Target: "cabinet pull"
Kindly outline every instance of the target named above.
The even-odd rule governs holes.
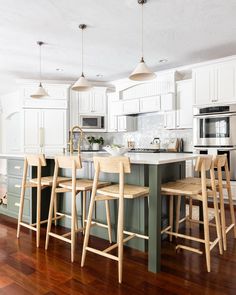
[[[14,187],[17,188],[21,188],[21,185],[17,184],[15,184]]]
[[[14,169],[19,170],[21,170],[21,166],[14,166]]]
[[[39,144],[41,148],[43,147],[44,143],[44,128],[40,127],[39,130]]]
[[[20,207],[20,203],[15,202],[17,203],[13,204],[17,207]]]

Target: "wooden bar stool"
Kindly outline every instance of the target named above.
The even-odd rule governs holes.
[[[184,238],[191,241],[194,241],[205,244],[205,252],[206,258],[207,270],[209,273],[211,269],[210,262],[210,252],[218,243],[219,247],[220,254],[222,254],[221,234],[219,213],[216,192],[214,169],[214,166],[211,155],[207,157],[198,157],[195,168],[195,171],[201,172],[201,183],[186,183],[178,181],[163,184],[161,188],[163,196],[164,195],[170,196],[172,199],[175,195],[178,198],[177,201],[178,202],[176,216],[177,214],[177,228],[175,233],[173,230],[173,218],[170,222],[169,226],[162,231],[162,233],[178,237]],[[204,239],[191,236],[186,234],[182,234],[178,233],[180,203],[181,196],[188,197],[201,201],[203,205],[203,215],[204,235]],[[210,240],[209,231],[208,208],[208,196],[213,197],[214,210],[214,214],[216,222],[216,227],[217,237],[212,243]],[[204,253],[198,249],[189,246],[181,245],[177,245],[176,250],[181,248],[187,250],[200,254]],[[211,188],[209,189],[207,185],[207,181],[206,174],[207,171],[210,171]],[[173,210],[170,214],[173,216]]]
[[[28,228],[36,232],[36,246],[39,247],[40,241],[40,228],[41,224],[48,222],[45,220],[41,221],[41,190],[52,185],[52,177],[49,176],[45,177],[41,177],[42,171],[42,167],[46,167],[46,161],[44,155],[28,155],[25,157],[24,164],[23,175],[21,188],[20,205],[18,218],[17,235],[18,239],[20,235],[20,227],[23,226]],[[22,221],[24,202],[25,192],[26,188],[33,188],[36,187],[37,189],[36,222],[37,223],[32,224],[28,224]],[[27,183],[27,174],[29,166],[37,167],[37,178],[32,179]],[[60,177],[59,181],[65,181],[69,179],[65,177]],[[56,219],[60,218],[55,215],[53,221],[54,219],[56,223]],[[54,205],[54,215],[56,211],[56,207]]]
[[[86,256],[86,252],[89,251],[108,258],[118,261],[118,275],[119,283],[123,282],[122,281],[123,249],[123,243],[124,243],[133,238],[136,237],[148,239],[148,236],[131,232],[124,231],[124,198],[132,199],[140,197],[147,197],[149,194],[149,188],[140,186],[124,184],[124,177],[125,173],[130,173],[131,171],[130,163],[129,158],[125,157],[94,157],[95,173],[91,198],[90,203],[83,247],[81,266],[84,266]],[[102,251],[88,246],[91,225],[92,223],[92,216],[95,202],[100,201],[109,200],[107,201],[117,199],[119,203],[118,208],[117,237],[117,243],[107,248]],[[102,188],[98,189],[98,181],[100,172],[119,174],[119,184],[110,185]],[[118,248],[118,256],[109,253],[113,249]],[[128,235],[128,237],[124,238],[123,235]]]
[[[236,232],[235,217],[234,206],[232,196],[231,186],[230,179],[230,173],[228,165],[227,157],[226,153],[225,155],[218,155],[213,157],[214,165],[215,170],[216,168],[217,176],[216,185],[216,189],[219,195],[220,212],[221,224],[223,243],[223,249],[227,251],[227,240],[226,236],[228,232],[232,229],[234,230],[234,238],[236,238]],[[225,189],[227,190],[228,204],[229,202],[230,211],[231,223],[228,225],[226,225],[226,217],[225,210],[224,197],[223,190]],[[200,178],[193,177],[191,178],[192,177],[181,180],[180,181],[180,182],[189,183],[200,183]],[[207,179],[207,185],[210,189],[211,187],[211,183],[210,179]],[[225,172],[225,176],[226,180],[224,184],[222,175],[223,171]],[[192,211],[192,202],[190,205],[190,212]],[[190,213],[189,218],[190,223],[192,218],[192,217]]]
[[[48,249],[49,239],[50,236],[71,244],[71,262],[75,261],[74,260],[75,238],[75,232],[84,231],[85,227],[86,202],[86,192],[92,191],[93,181],[88,179],[76,179],[76,171],[82,167],[80,156],[59,156],[55,158],[55,164],[51,197],[49,213],[45,247],[46,251]],[[53,207],[58,193],[64,193],[67,192],[72,192],[71,201],[71,215],[66,214],[59,212],[56,214],[62,217],[66,217],[71,219],[71,228],[70,232],[60,235],[53,232],[51,230],[53,211]],[[81,228],[78,228],[77,212],[76,207],[76,197],[78,193],[83,193],[83,206],[82,213],[83,219]],[[72,180],[64,182],[58,182],[58,172],[59,168],[66,169],[71,169],[72,173]],[[104,227],[108,229],[108,233],[110,242],[111,242],[111,234],[110,213],[108,204],[106,204],[107,221],[107,225],[98,223],[96,225]],[[109,182],[98,182],[99,187],[105,186],[109,184]],[[68,236],[72,236],[69,239]]]

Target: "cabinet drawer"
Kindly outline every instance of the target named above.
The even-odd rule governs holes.
[[[10,159],[7,162],[7,169],[8,175],[20,176],[21,177],[23,176],[23,172],[24,160],[20,160]]]
[[[19,206],[15,205],[18,204],[20,204],[20,198],[11,194],[8,194],[8,201],[7,206],[8,210],[17,214],[18,215],[19,210]],[[30,200],[26,199],[24,199],[24,206],[23,215],[26,216],[30,216]]]
[[[21,178],[9,177],[8,176],[7,185],[7,191],[8,193],[12,193],[19,197],[21,192],[21,184],[22,180]],[[30,195],[30,190],[28,187],[25,192],[25,197],[29,197]]]

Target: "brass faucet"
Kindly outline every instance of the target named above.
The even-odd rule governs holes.
[[[81,131],[80,132],[80,135],[78,141],[78,154],[80,154],[80,147],[84,134],[82,129],[80,129],[82,128],[78,126],[74,126],[71,130],[70,133],[69,146],[71,155],[74,151],[73,144],[73,133],[77,130]]]

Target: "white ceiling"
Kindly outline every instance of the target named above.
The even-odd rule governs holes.
[[[9,91],[9,83],[17,78],[29,78],[36,79],[38,75],[38,48],[35,41],[41,40],[47,43],[43,48],[43,79],[76,80],[80,74],[81,70],[80,55],[81,55],[80,32],[77,24],[84,23],[89,26],[85,33],[85,74],[89,79],[109,81],[127,76],[134,68],[140,57],[140,7],[135,0],[0,0],[0,93]],[[145,57],[147,64],[155,70],[184,65],[235,54],[236,50],[236,0],[149,0],[144,8],[145,26]],[[168,58],[168,63],[161,64],[157,61],[164,58]],[[96,74],[102,74],[103,78],[98,79]],[[57,72],[56,68],[61,68],[64,72]]]

